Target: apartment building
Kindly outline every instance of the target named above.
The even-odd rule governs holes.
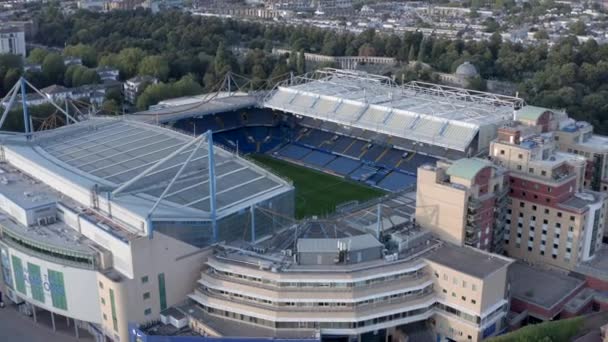
[[[593,126],[586,122],[577,122],[573,120],[569,120],[563,123],[559,130],[555,131],[555,139],[558,147],[561,151],[576,154],[583,156],[587,159],[587,165],[583,186],[594,191],[608,192],[608,137],[593,134]]]
[[[19,25],[0,24],[0,54],[12,54],[19,55],[25,58],[26,56],[25,30],[23,26]]]
[[[426,165],[418,169],[416,201],[416,220],[418,224],[433,231],[441,238],[456,244],[473,246],[484,250],[502,253],[503,249],[503,238],[506,215],[506,203],[509,185],[504,169],[495,165],[489,160],[471,158],[458,160],[454,162],[439,161],[436,165]]]
[[[158,83],[158,79],[151,76],[136,76],[126,81],[123,86],[123,92],[125,101],[132,104],[136,104],[137,98],[145,89],[149,85]]]
[[[529,126],[512,126],[499,129],[497,138],[490,146],[491,157],[495,163],[509,170],[510,194],[507,225],[505,232],[505,249],[508,255],[535,263],[544,264],[571,270],[580,263],[592,259],[600,248],[604,231],[606,203],[606,194],[583,189],[587,159],[578,155],[558,151],[553,132],[543,133],[530,132]]]

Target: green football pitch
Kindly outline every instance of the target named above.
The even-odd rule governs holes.
[[[315,215],[324,215],[334,212],[336,205],[353,200],[364,201],[368,200],[384,195],[384,191],[358,183],[281,160],[276,159],[266,155],[251,155],[253,159],[280,175],[293,181],[296,191],[296,216],[298,219]]]

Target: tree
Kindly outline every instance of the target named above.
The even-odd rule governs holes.
[[[570,32],[575,35],[579,36],[583,36],[587,35],[587,30],[586,25],[582,20],[578,20],[571,24],[569,27]]]
[[[305,73],[306,71],[306,65],[305,54],[304,50],[300,50],[297,57],[297,73],[300,74],[300,75]]]
[[[89,67],[95,67],[97,64],[97,53],[94,47],[89,45],[81,44],[75,45],[69,45],[65,47],[63,51],[63,55],[67,57],[78,57],[82,59],[83,64]]]
[[[372,44],[366,43],[359,48],[359,51],[358,55],[361,56],[369,57],[370,56],[376,56],[376,51]]]
[[[160,56],[147,56],[139,63],[138,70],[138,75],[148,75],[153,76],[157,78],[162,81],[166,81],[168,77],[169,73],[169,63],[164,57]]]
[[[108,99],[110,100],[105,100],[102,104],[100,110],[106,115],[116,115],[121,113],[120,107],[119,103],[116,100],[112,99]]]
[[[4,89],[8,92],[15,84],[20,78],[22,74],[21,69],[10,68],[6,73],[4,77],[3,82]]]
[[[544,30],[540,30],[534,33],[534,38],[537,40],[548,40],[549,38],[549,37],[548,33]]]
[[[491,33],[496,32],[497,32],[500,27],[500,26],[497,21],[493,18],[492,17],[488,17],[485,21],[484,19],[483,25],[485,26],[485,32]]]
[[[35,49],[31,50],[27,59],[28,62],[34,64],[42,64],[43,61],[46,56],[49,52],[46,50],[39,48],[33,48]]]
[[[139,63],[145,58],[146,54],[142,49],[138,48],[127,48],[120,51],[116,58],[115,62],[117,63],[116,67],[118,67],[121,73],[125,78],[129,78],[133,77],[138,69]]]
[[[58,84],[62,84],[64,76],[65,71],[65,67],[63,59],[59,54],[55,53],[49,53],[44,59],[42,65],[42,71],[48,81]]]
[[[222,76],[231,70],[231,64],[230,55],[228,51],[227,51],[223,42],[221,42],[218,46],[215,57],[214,62],[214,70],[216,75]]]

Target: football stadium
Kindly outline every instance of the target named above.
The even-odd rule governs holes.
[[[521,99],[493,94],[417,82],[399,86],[391,78],[359,72],[331,69],[322,69],[306,75],[292,78],[279,84],[256,103],[252,95],[234,96],[219,96],[210,101],[201,96],[196,103],[191,99],[184,99],[137,114],[137,118],[166,123],[177,129],[193,133],[211,130],[216,143],[229,150],[248,155],[276,172],[296,181],[297,217],[326,213],[342,202],[361,201],[390,192],[398,192],[413,187],[416,181],[416,170],[421,165],[434,162],[438,159],[454,159],[486,153],[490,141],[496,137],[497,127],[512,120],[514,111],[524,105]],[[323,183],[324,177],[317,172],[332,176],[325,187],[312,188],[311,184]],[[340,184],[340,191],[332,190],[332,184]],[[323,199],[327,205],[319,204]]]

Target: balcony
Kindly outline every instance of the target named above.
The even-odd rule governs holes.
[[[465,235],[465,243],[469,245],[475,245],[479,242],[479,238],[477,233],[470,233],[468,231]]]

